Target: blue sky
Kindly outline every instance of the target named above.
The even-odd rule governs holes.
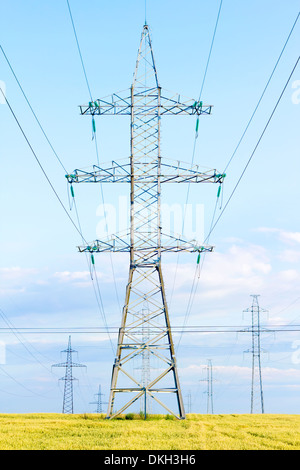
[[[297,85],[300,75],[299,66],[293,76],[268,129],[242,181],[210,238],[216,252],[206,257],[188,325],[249,325],[249,320],[241,312],[251,304],[250,294],[260,294],[261,306],[270,311],[265,324],[298,323],[300,299],[299,160],[299,95]],[[6,105],[0,104],[0,150],[2,175],[0,197],[1,224],[0,307],[15,327],[49,327],[104,326],[97,306],[86,260],[75,247],[82,242],[53,194]],[[2,3],[0,23],[0,42],[49,138],[68,171],[97,163],[90,120],[79,115],[78,105],[89,102],[89,98],[65,1],[18,1]],[[222,171],[232,154],[260,97],[299,11],[299,1],[245,1],[224,0],[217,32],[203,92],[203,99],[214,106],[212,115],[201,120],[194,163]],[[144,1],[135,0],[108,2],[70,0],[71,7],[93,96],[99,98],[130,87],[144,18]],[[161,87],[198,99],[220,1],[164,1],[148,0],[147,15]],[[206,412],[203,377],[207,359],[211,359],[215,368],[215,412],[250,412],[251,360],[243,352],[251,346],[249,334],[183,335],[177,353],[184,398],[191,391],[193,412]],[[51,364],[60,362],[60,351],[67,347],[68,335],[16,335],[9,333],[0,338],[5,345],[6,359],[0,370],[0,412],[60,412],[62,404],[62,387],[57,380],[64,372],[51,369]],[[300,368],[295,355],[299,333],[263,334],[263,347],[270,352],[264,355],[263,370],[266,412],[299,413]],[[228,171],[224,188],[224,203],[228,198],[256,144],[299,54],[300,27],[298,22],[256,115]],[[93,411],[92,401],[100,383],[107,399],[114,354],[107,339],[95,335],[73,334],[72,341],[88,371],[78,371],[79,383],[76,388],[75,412]],[[0,80],[5,83],[7,97],[52,183],[67,207],[68,197],[65,175],[40,131],[2,55],[0,61]],[[184,320],[196,263],[194,255],[180,255],[174,293],[171,297],[177,258],[166,256],[164,267],[172,324],[180,327]],[[97,267],[108,324],[119,326],[128,268],[128,258],[116,254],[113,261],[119,300],[115,293],[110,256],[97,257]],[[194,118],[169,117],[162,124],[162,153],[165,158],[191,162],[195,129]],[[100,160],[105,161],[129,157],[129,121],[125,118],[96,120]],[[101,202],[99,188],[75,187],[79,214],[85,238],[93,241],[100,220],[97,210]],[[196,185],[190,188],[189,203],[204,205],[204,233],[208,233],[218,188]],[[183,204],[186,199],[186,187],[165,189],[165,202]],[[126,196],[128,187],[104,187],[105,202],[116,205],[118,196]]]

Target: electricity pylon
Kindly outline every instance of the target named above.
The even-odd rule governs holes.
[[[212,361],[208,359],[208,363],[206,367],[207,377],[206,379],[202,379],[201,381],[203,381],[207,383],[207,389],[205,393],[207,394],[207,414],[214,414],[213,397],[213,372]]]
[[[107,402],[103,402],[102,398],[104,395],[101,391],[101,385],[99,385],[99,389],[97,394],[94,395],[97,397],[97,401],[89,403],[97,405],[96,413],[103,413],[103,405],[106,404],[107,404]]]
[[[259,295],[252,295],[253,299],[251,307],[243,311],[246,312],[250,312],[252,319],[252,328],[247,330],[252,332],[252,348],[245,352],[252,353],[252,373],[251,396],[251,414],[260,412],[264,415],[264,407],[263,386],[262,381],[261,358],[261,351],[262,353],[260,336],[262,330],[260,324],[260,313],[268,311],[260,308],[258,300]]]
[[[181,100],[180,95],[173,95],[163,90],[159,84],[148,25],[146,23],[143,28],[132,85],[129,91],[112,94],[110,99],[98,99],[80,108],[81,114],[92,116],[93,131],[95,131],[94,117],[101,115],[115,116],[126,115],[130,117],[130,133],[131,155],[128,163],[116,162],[95,166],[90,170],[77,170],[66,176],[68,183],[130,183],[130,229],[125,233],[112,236],[105,240],[96,240],[87,245],[78,247],[80,252],[90,252],[94,263],[94,253],[107,252],[126,252],[130,254],[130,267],[115,361],[113,366],[107,418],[112,418],[123,412],[138,400],[144,400],[145,408],[149,397],[164,408],[164,410],[180,419],[185,417],[182,395],[180,387],[178,373],[161,264],[161,255],[166,252],[213,252],[213,246],[202,246],[194,240],[190,242],[162,232],[161,209],[161,188],[163,183],[222,183],[225,175],[219,173],[215,170],[201,172],[197,165],[183,164],[179,162],[162,161],[161,152],[161,117],[167,115],[186,115],[197,116],[196,130],[198,129],[199,115],[211,115],[212,106],[193,100]],[[142,361],[143,353],[146,349],[160,364],[157,374],[147,385],[143,384],[140,377],[136,375],[132,366],[133,359]],[[143,340],[143,327],[146,321],[149,327],[150,336],[147,342]],[[146,301],[150,309],[146,316],[141,314],[142,305]],[[175,396],[175,403],[168,404],[159,397],[168,395],[169,403]]]
[[[140,378],[142,387],[147,387],[151,380],[151,361],[150,352],[149,348],[145,348],[141,354],[141,361],[140,359],[139,364],[135,369],[141,370],[141,374]],[[141,317],[143,321],[141,328],[141,340],[143,344],[147,344],[149,342],[150,338],[149,324],[147,320],[149,313],[149,308],[146,303],[141,311]],[[150,399],[149,395],[144,399],[140,399],[140,414],[143,414],[146,420],[148,414],[151,414],[152,408]]]
[[[191,409],[192,401],[191,391],[189,391],[186,398],[187,398],[187,404],[186,409],[187,407],[187,413],[189,414],[191,413]]]
[[[73,382],[78,379],[73,377],[72,369],[75,367],[86,367],[86,366],[78,363],[74,363],[72,359],[72,354],[76,351],[71,348],[71,336],[69,336],[68,346],[66,350],[61,351],[62,353],[66,353],[67,357],[66,358],[66,362],[52,365],[52,367],[65,367],[65,376],[60,379],[60,380],[64,381],[64,387],[63,408],[62,413],[67,414],[73,414],[74,410],[73,401]]]

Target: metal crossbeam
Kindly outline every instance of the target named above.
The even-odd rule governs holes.
[[[189,98],[183,98],[178,94],[173,94],[158,87],[147,88],[135,94],[136,101],[135,106],[135,115],[148,116],[157,115],[157,110],[161,116],[163,115],[197,115],[199,116],[203,114],[210,115],[212,111],[212,105],[207,105]],[[80,105],[80,111],[82,115],[90,115],[94,116],[101,115],[131,115],[131,106],[132,106],[130,90],[126,90],[121,92],[113,94],[103,99],[98,99],[86,105]],[[157,106],[157,92],[159,88],[160,94],[160,102]],[[145,96],[147,96],[147,102],[144,103]]]
[[[159,178],[161,183],[223,183],[224,179],[226,175],[218,173],[216,169],[202,171],[198,165],[191,165],[179,161],[170,163],[161,162],[160,174],[157,173],[157,165],[153,167],[152,172],[141,163],[137,163],[135,166],[136,173],[135,178],[136,183],[157,183]],[[76,169],[72,174],[65,175],[70,184],[77,183],[131,183],[131,165],[127,162],[122,164],[115,160],[100,167],[95,164],[89,171]]]
[[[124,236],[115,235],[105,240],[96,240],[87,245],[78,246],[80,252],[98,253],[107,252],[125,253],[131,250],[130,234],[129,232]],[[160,252],[187,252],[192,253],[196,252],[200,253],[213,251],[213,246],[203,246],[194,240],[188,242],[174,236],[162,234],[162,244],[160,247]],[[157,253],[158,251],[157,245],[148,245],[144,242],[147,240],[147,234],[146,232],[135,247],[135,251],[144,252],[148,254],[150,251]]]

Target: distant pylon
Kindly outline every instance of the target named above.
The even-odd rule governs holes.
[[[261,358],[261,351],[262,353],[260,335],[262,330],[260,324],[260,313],[268,311],[263,309],[259,307],[258,299],[259,295],[251,295],[253,298],[252,306],[243,312],[251,312],[252,318],[252,325],[251,329],[247,329],[252,332],[252,349],[245,351],[252,354],[252,374],[251,397],[251,414],[261,412],[263,415],[264,411],[264,407],[263,386],[262,381]]]
[[[102,398],[104,395],[101,391],[101,385],[99,385],[99,390],[97,394],[94,395],[99,398],[97,398],[97,401],[89,403],[97,405],[96,413],[103,413],[103,406],[104,404],[108,404],[108,402],[103,402]]]
[[[73,367],[85,367],[87,366],[77,363],[72,362],[72,353],[77,352],[71,348],[71,336],[69,336],[68,347],[66,350],[60,351],[67,354],[66,362],[52,365],[52,367],[65,367],[65,376],[60,379],[65,382],[64,385],[63,412],[65,414],[73,414],[74,410],[73,401],[73,381],[78,379],[73,377],[72,371]]]
[[[206,367],[207,374],[207,378],[202,380],[203,381],[207,382],[207,389],[205,393],[207,394],[207,414],[214,414],[213,399],[213,376],[212,361],[208,359],[208,363]]]
[[[150,350],[146,346],[141,353],[141,358],[140,365],[134,368],[141,370],[141,384],[143,388],[146,388],[151,381],[151,367]],[[142,341],[145,345],[149,344],[150,338],[150,328],[147,319],[149,315],[149,307],[147,303],[148,302],[144,302],[143,309],[137,314],[142,318],[143,322],[141,326]],[[148,414],[151,414],[152,410],[152,403],[148,394],[144,394],[140,399],[140,413],[144,415],[146,420]]]
[[[191,391],[189,391],[187,395],[187,405],[186,410],[187,408],[187,413],[191,413],[191,408],[192,400]]]

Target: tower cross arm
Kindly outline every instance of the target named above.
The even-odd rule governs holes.
[[[66,362],[64,363],[60,363],[52,365],[51,367],[87,367],[87,366],[82,364],[71,362],[70,363]]]
[[[212,252],[214,248],[213,246],[206,246],[200,245],[196,240],[186,241],[174,236],[162,234],[162,242],[160,247],[154,244],[149,243],[145,245],[144,241],[136,244],[135,249],[136,252],[151,251],[155,252],[159,249],[162,252],[183,252],[196,253]],[[80,252],[98,253],[103,252],[130,252],[131,246],[129,236],[129,234],[124,234],[124,236],[114,235],[104,240],[96,240],[87,245],[78,246]],[[147,234],[145,234],[145,241],[147,238]]]
[[[171,115],[211,115],[213,106],[206,104],[202,101],[184,97],[176,93],[170,92],[159,88],[149,88],[140,92],[138,88],[134,90],[134,102],[135,114],[157,115],[159,111],[160,116],[168,114]],[[132,101],[132,94],[130,89],[119,93],[115,93],[105,98],[92,101],[85,105],[79,105],[80,115],[131,115]],[[161,93],[159,105],[157,103],[157,99],[158,89]],[[147,103],[143,100],[147,95]],[[151,96],[153,99],[151,102]]]
[[[163,159],[158,172],[158,164],[154,168],[152,164],[151,171],[145,171],[145,165],[141,162],[135,164],[135,183],[157,183],[158,179],[162,183],[223,183],[224,179],[226,175],[217,171],[216,169],[205,170],[198,166],[178,161],[174,161]],[[70,184],[77,183],[131,183],[131,170],[130,163],[112,161],[101,166],[95,165],[88,170],[83,170],[77,169],[72,173],[66,175],[67,180]]]

